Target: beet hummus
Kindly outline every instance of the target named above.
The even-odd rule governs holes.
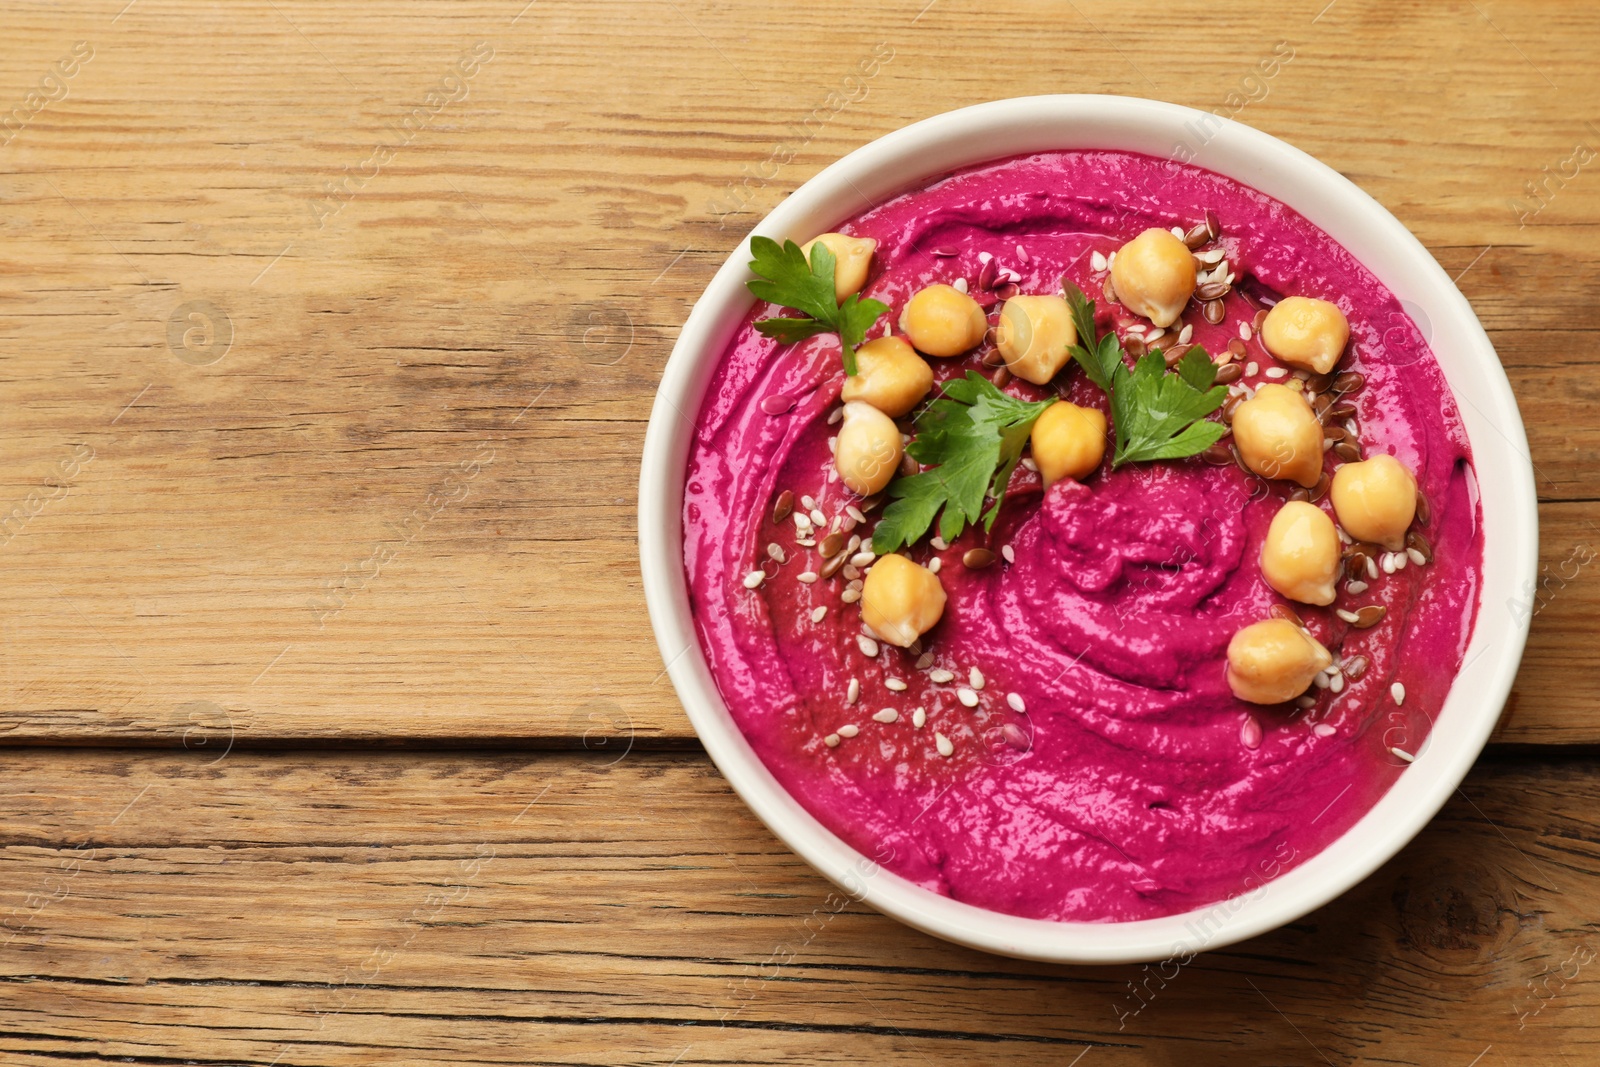
[[[1009,295],[1061,293],[1064,278],[1097,300],[1102,323],[1139,351],[1179,332],[1226,367],[1231,405],[1274,383],[1319,401],[1327,473],[1352,459],[1390,454],[1415,476],[1418,508],[1406,549],[1351,557],[1349,536],[1333,604],[1292,603],[1265,581],[1259,557],[1274,515],[1292,498],[1328,509],[1327,475],[1313,492],[1212,455],[1112,467],[1111,454],[1087,476],[1044,483],[1025,450],[992,531],[973,524],[950,545],[930,535],[901,551],[935,573],[947,599],[940,620],[908,650],[863,634],[860,587],[883,502],[856,495],[834,473],[842,383],[839,338],[825,334],[785,345],[752,327],[774,308],[760,301],[726,347],[697,417],[684,505],[685,564],[698,635],[721,695],[750,744],[785,788],[830,831],[899,876],[958,901],[1022,917],[1119,922],[1175,914],[1256,889],[1326,847],[1377,802],[1420,749],[1465,654],[1478,605],[1482,559],[1480,508],[1468,444],[1453,397],[1424,337],[1398,299],[1340,245],[1293,210],[1231,179],[1185,164],[1117,151],[1068,151],[1016,157],[969,168],[884,203],[837,227],[842,234],[877,241],[862,293],[890,307],[868,336],[892,333],[910,296],[938,282],[974,296],[992,323]],[[1189,304],[1168,331],[1158,331],[1107,293],[1109,256],[1151,227],[1187,235],[1203,278],[1225,285],[1226,297]],[[1335,660],[1299,698],[1272,705],[1242,701],[1229,686],[1229,642],[1238,631],[1275,614],[1297,621]],[[1264,312],[1292,294],[1333,302],[1349,321],[1339,386],[1272,358],[1259,336]],[[1054,397],[1109,413],[1106,396],[1071,363],[1043,387],[1004,374],[991,334],[963,355],[926,359],[939,385],[976,370],[1024,401]]]

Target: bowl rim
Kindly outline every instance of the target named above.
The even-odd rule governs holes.
[[[667,673],[709,756],[753,813],[790,848],[851,897],[931,935],[996,954],[1059,963],[1179,962],[1289,923],[1345,893],[1395,855],[1427,824],[1461,783],[1495,727],[1520,663],[1531,613],[1517,610],[1537,572],[1537,516],[1532,463],[1516,400],[1494,349],[1467,301],[1417,238],[1377,201],[1336,171],[1282,140],[1231,119],[1171,103],[1132,97],[1074,94],[1009,98],[972,105],[915,122],[861,146],[809,179],[761,220],[729,255],[693,307],[672,350],[652,409],[642,457],[638,514],[641,568],[647,608]],[[1230,898],[1174,915],[1126,922],[1065,922],[1022,918],[952,900],[892,874],[827,830],[782,787],[749,745],[718,694],[693,625],[683,558],[682,496],[694,420],[713,369],[753,299],[746,289],[750,236],[804,240],[904,190],[927,185],[959,167],[1033,151],[1112,148],[1180,159],[1242,182],[1292,207],[1337,240],[1418,316],[1460,410],[1472,451],[1484,525],[1484,564],[1478,611],[1463,664],[1416,758],[1371,809],[1326,847],[1287,872]]]

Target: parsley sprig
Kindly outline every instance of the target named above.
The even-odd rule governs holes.
[[[756,330],[787,344],[826,332],[836,333],[840,339],[845,373],[853,377],[857,372],[855,348],[863,342],[866,332],[890,308],[882,302],[852,294],[842,303],[837,302],[835,284],[836,257],[821,241],[813,245],[809,260],[796,243],[787,239],[782,246],[771,238],[756,236],[751,239],[752,260],[749,267],[759,278],[746,283],[751,292],[760,299],[800,312],[803,317],[772,317],[754,322]]]
[[[920,539],[939,516],[939,536],[951,542],[971,523],[981,522],[990,530],[998,514],[1011,476],[1036,420],[1055,399],[1027,403],[1009,396],[979,374],[969,371],[964,379],[953,379],[943,384],[942,395],[922,410],[915,419],[915,435],[906,452],[931,469],[896,479],[887,490],[891,498],[873,534],[873,552],[885,554]],[[983,504],[991,496],[993,505],[985,513]]]
[[[1097,337],[1094,320],[1095,303],[1070,282],[1063,285],[1080,342],[1070,351],[1089,379],[1109,396],[1116,441],[1112,467],[1131,462],[1184,458],[1202,453],[1227,433],[1226,425],[1205,419],[1226,400],[1226,386],[1214,386],[1217,368],[1201,345],[1192,346],[1176,364],[1176,374],[1168,374],[1164,355],[1156,351],[1144,355],[1130,371],[1115,331]]]

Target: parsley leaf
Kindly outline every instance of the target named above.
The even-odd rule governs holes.
[[[1064,295],[1068,303],[1079,343],[1071,347],[1071,353],[1088,378],[1109,397],[1112,393],[1114,371],[1123,364],[1123,352],[1114,331],[1093,341],[1097,337],[1094,319],[1095,305],[1075,284],[1063,281]]]
[[[821,241],[813,245],[809,260],[796,243],[787,239],[782,246],[770,238],[758,236],[751,239],[752,262],[748,266],[759,277],[746,283],[757,298],[800,312],[804,317],[773,317],[753,323],[759,332],[787,344],[826,332],[839,334],[845,373],[854,376],[857,372],[855,348],[863,342],[866,333],[889,308],[884,303],[852,294],[841,305],[836,298],[835,280],[836,257]]]
[[[1183,458],[1199,454],[1226,435],[1226,425],[1204,420],[1226,400],[1227,388],[1214,385],[1217,368],[1201,346],[1192,346],[1178,362],[1175,374],[1168,374],[1164,356],[1155,351],[1144,355],[1130,372],[1115,331],[1097,337],[1094,321],[1094,302],[1070,282],[1063,285],[1080,341],[1070,350],[1088,378],[1109,396],[1116,441],[1112,468],[1131,462]]]
[[[959,536],[968,523],[982,522],[988,530],[997,518],[1006,487],[1038,416],[1056,400],[1029,402],[1014,399],[971,370],[964,378],[945,382],[941,395],[916,416],[916,435],[906,451],[929,469],[894,481],[887,490],[891,499],[874,531],[872,546],[876,553],[885,554],[920,539],[939,517],[939,535],[948,542]],[[993,505],[985,512],[983,503],[992,496]]]
[[[1210,388],[1217,369],[1203,349],[1195,345],[1180,361],[1178,374],[1168,374],[1163,355],[1151,352],[1140,359],[1131,373],[1121,366],[1113,385],[1112,404],[1116,427],[1117,447],[1113,467],[1129,462],[1181,458],[1198,454],[1218,441],[1228,430],[1221,422],[1205,421],[1205,416],[1220,407],[1226,397],[1226,387]]]

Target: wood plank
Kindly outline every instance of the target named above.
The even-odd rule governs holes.
[[[580,756],[233,754],[218,763],[161,753],[8,751],[0,871],[7,945],[0,968],[0,1049],[16,1064],[108,1059],[260,1064],[453,1063],[1005,1063],[1070,1062],[1087,1047],[1097,1063],[1336,1063],[1467,1064],[1491,1047],[1498,1062],[1589,1061],[1600,1037],[1592,959],[1600,945],[1600,780],[1594,760],[1484,764],[1417,842],[1349,895],[1288,928],[1173,969],[1053,967],[986,956],[919,935],[838,895],[755,822],[702,756],[632,755],[619,761]]]
[[[1243,5],[1084,2],[1041,22],[1033,11],[953,4],[664,4],[646,14],[620,0],[403,4],[374,19],[299,0],[242,3],[12,4],[1,17],[0,111],[18,104],[81,39],[93,50],[52,101],[0,136],[0,183],[8,203],[0,265],[0,516],[23,508],[0,545],[0,731],[19,742],[175,742],[201,715],[249,739],[518,739],[571,736],[596,704],[646,738],[689,734],[646,629],[633,540],[637,461],[652,393],[685,311],[747,226],[838,155],[904,123],[979,99],[1060,90],[1152,94],[1237,116],[1309,150],[1358,181],[1409,225],[1455,274],[1499,346],[1525,411],[1548,529],[1545,559],[1558,564],[1584,536],[1600,493],[1591,242],[1600,189],[1589,173],[1546,184],[1548,204],[1532,216],[1525,188],[1600,133],[1584,122],[1600,95],[1588,71],[1599,14],[1579,4]],[[1506,741],[1564,744],[1599,740],[1587,628],[1597,597],[1586,572],[1540,615]],[[494,54],[372,177],[371,151],[482,41]],[[894,57],[837,112],[828,99],[879,41]],[[233,344],[214,364],[200,322],[177,313],[202,301]],[[775,59],[847,20],[859,45],[807,48],[803,65]],[[1268,80],[1255,70],[1280,40],[1295,56]],[[796,153],[773,174],[761,165],[781,142]]]

